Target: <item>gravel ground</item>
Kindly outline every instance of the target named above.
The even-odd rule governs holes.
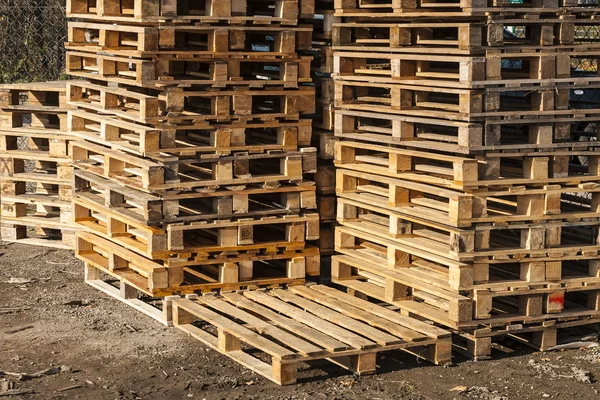
[[[357,378],[327,362],[314,364],[312,369],[299,372],[299,385],[280,387],[240,366],[228,358],[208,349],[196,340],[173,328],[168,328],[85,284],[81,265],[69,252],[0,242],[0,398],[17,399],[249,399],[475,399],[493,400],[514,399],[600,399],[600,348],[538,353],[511,342],[504,343],[515,351],[509,354],[496,351],[494,360],[476,363],[457,357],[452,367],[436,367],[400,351],[383,354],[378,357],[379,374]]]

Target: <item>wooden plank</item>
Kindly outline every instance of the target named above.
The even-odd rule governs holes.
[[[275,289],[272,292],[283,301],[294,304],[319,317],[365,336],[383,346],[388,345],[404,342],[401,339],[385,333],[341,313],[320,305],[291,293],[285,290]]]
[[[362,337],[300,309],[292,306],[278,299],[263,292],[247,292],[242,293],[245,297],[262,304],[274,310],[282,313],[294,319],[350,345],[358,349],[368,349],[377,347],[378,345],[370,340]]]

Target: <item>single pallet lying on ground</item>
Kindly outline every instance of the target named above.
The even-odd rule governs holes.
[[[315,286],[292,286],[287,289],[275,289],[267,291],[245,291],[237,293],[223,293],[219,296],[208,295],[171,301],[173,322],[175,326],[209,346],[268,379],[282,385],[296,383],[298,376],[298,369],[301,363],[325,359],[360,375],[376,372],[376,353],[400,349],[427,359],[437,364],[450,362],[451,338],[446,331],[345,294],[329,287]],[[266,362],[257,356],[257,351],[265,354],[271,360]]]

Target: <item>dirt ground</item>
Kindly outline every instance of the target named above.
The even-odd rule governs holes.
[[[560,352],[536,353],[514,343],[505,343],[516,351],[509,354],[496,352],[494,361],[473,362],[457,357],[451,367],[436,367],[400,351],[379,355],[380,374],[370,376],[356,377],[327,362],[312,365],[314,369],[299,372],[299,385],[280,387],[243,368],[228,358],[208,349],[196,340],[173,328],[168,328],[85,284],[81,265],[69,252],[0,242],[0,398],[17,399],[251,399],[479,399],[490,400],[517,399],[600,399],[600,347],[584,350],[568,350]]]

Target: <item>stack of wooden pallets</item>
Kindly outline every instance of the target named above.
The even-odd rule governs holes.
[[[316,65],[322,55],[313,47],[312,26],[298,21],[314,18],[314,4],[292,0],[208,0],[204,2],[121,0],[71,0],[68,9],[70,18],[67,60],[68,74],[86,79],[68,83],[69,104],[77,109],[69,113],[70,134],[81,140],[70,143],[69,154],[74,167],[74,222],[83,229],[78,235],[77,256],[86,263],[86,282],[167,324],[171,324],[273,381],[284,384],[296,382],[298,366],[305,361],[324,358],[360,374],[376,370],[376,352],[400,349],[437,363],[450,362],[451,338],[447,331],[365,302],[357,303],[339,291],[321,287],[310,289],[302,285],[307,277],[320,278],[320,220],[318,209],[324,210],[322,194],[333,192],[333,168],[317,169],[317,148],[311,147],[313,122],[310,117],[327,109],[323,103],[317,112],[315,104]],[[162,312],[138,298],[140,292],[160,300]],[[331,116],[316,124],[323,130]]]
[[[451,329],[458,347],[475,358],[489,357],[494,338],[510,337],[544,349],[556,344],[559,330],[600,323],[600,157],[598,137],[600,79],[597,7],[584,0],[496,1],[336,0],[332,3],[289,0],[70,0],[67,69],[74,81],[0,87],[0,172],[3,240],[75,248],[89,284],[168,325],[173,325],[274,382],[295,383],[300,364],[322,358],[361,374],[376,370],[376,353],[400,349],[441,365],[451,360]],[[349,292],[304,282],[324,277],[320,257],[333,251],[331,279]],[[370,299],[393,305],[377,306]]]
[[[393,304],[404,312],[451,328],[467,340],[465,350],[474,357],[489,356],[493,338],[510,336],[546,349],[556,343],[558,329],[595,323],[600,319],[600,160],[598,156],[599,88],[596,5],[576,1],[498,2],[399,1],[395,2],[353,0],[335,2],[336,15],[343,19],[333,25],[335,117],[338,217],[332,279],[353,292]]]
[[[306,276],[319,276],[319,250],[312,242],[319,239],[319,220],[314,183],[309,179],[316,171],[316,149],[310,147],[312,126],[309,117],[315,111],[315,97],[310,74],[311,57],[298,55],[301,50],[310,48],[312,27],[298,23],[304,7],[297,0],[247,1],[215,0],[205,1],[73,0],[68,3],[69,29],[67,48],[67,73],[85,80],[73,80],[68,83],[68,101],[75,109],[68,114],[69,132],[80,140],[70,143],[69,152],[74,168],[74,222],[83,230],[78,236],[77,257],[85,262],[88,282],[99,283],[101,272],[120,282],[122,297],[136,297],[138,291],[155,297],[225,289],[230,290],[303,283]]]
[[[1,239],[7,241],[69,249],[75,248],[75,227],[72,223],[71,202],[72,198],[71,179],[67,149],[70,138],[67,134],[67,111],[70,107],[66,103],[66,91],[65,84],[60,82],[5,85],[0,86],[0,193]]]
[[[374,373],[377,367],[377,353],[399,350],[437,364],[447,364],[450,360],[452,343],[450,332],[359,299],[333,288],[320,285],[297,285],[285,289],[255,290],[199,296],[193,295],[171,301],[169,316],[176,327],[255,372],[276,383],[284,385],[297,382],[299,369],[306,369],[309,361],[326,360],[360,375]]]
[[[69,73],[87,80],[69,82],[69,103],[78,109],[69,113],[70,133],[82,140],[70,144],[70,156],[74,165],[74,220],[84,231],[78,235],[77,256],[85,262],[87,282],[157,319],[178,328],[279,384],[295,383],[300,362],[324,358],[360,374],[376,370],[376,352],[401,349],[441,364],[450,361],[451,340],[449,332],[369,304],[345,304],[341,292],[327,288],[309,289],[301,285],[307,277],[320,277],[320,249],[314,244],[320,237],[319,194],[333,190],[331,168],[325,174],[317,169],[317,149],[310,147],[315,103],[312,68],[312,26],[297,23],[300,17],[313,18],[313,6],[293,0],[177,2],[124,1],[97,3],[93,9],[87,0],[79,6],[72,0],[69,15],[89,22],[70,22],[67,61]],[[162,313],[138,299],[138,291],[162,300]],[[118,288],[102,280],[103,274],[119,280]],[[256,290],[288,284],[288,289]]]

